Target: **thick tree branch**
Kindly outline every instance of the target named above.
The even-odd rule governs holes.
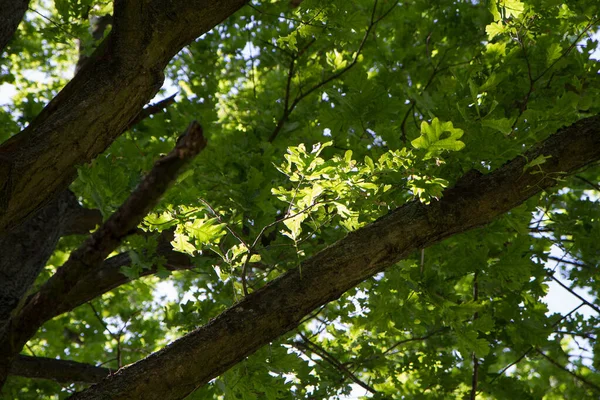
[[[5,47],[14,35],[28,7],[30,0],[0,0],[0,55],[1,57]]]
[[[208,31],[243,6],[247,0],[175,0],[166,2],[162,0],[115,0],[113,29],[73,79],[46,107],[27,128],[0,145],[0,233],[20,223],[70,184],[76,173],[75,167],[90,161],[107,148],[140,112],[142,108],[158,91],[164,80],[163,70],[171,58],[183,47],[202,34]]]
[[[172,151],[166,156],[156,162],[153,168],[120,208],[76,250],[72,253],[67,261],[41,288],[38,292],[30,297],[17,315],[12,318],[6,333],[0,342],[0,383],[5,379],[10,361],[21,349],[28,339],[33,336],[41,324],[55,315],[54,308],[60,308],[55,299],[62,299],[80,280],[99,266],[102,262],[118,245],[124,237],[130,234],[159,199],[176,177],[179,170],[207,145],[199,124],[195,120],[189,126]]]
[[[63,360],[40,357],[35,357],[19,355],[14,362],[10,370],[10,375],[39,379],[47,379],[62,383],[97,383],[112,373],[110,369],[77,362],[68,360]]]
[[[73,399],[180,399],[221,374],[257,349],[297,326],[305,316],[318,307],[339,297],[346,291],[418,249],[427,247],[445,238],[488,223],[546,188],[553,186],[564,176],[570,174],[600,158],[600,116],[593,116],[563,129],[523,155],[515,158],[490,174],[484,175],[478,172],[467,173],[453,188],[445,191],[442,200],[425,205],[416,201],[408,203],[376,221],[356,231],[302,263],[300,267],[292,270],[253,293],[208,323],[147,358],[121,370],[88,390],[75,395]],[[541,155],[548,157],[544,163],[534,170],[527,168],[527,163]]]
[[[115,288],[131,281],[131,279],[121,273],[121,267],[131,265],[131,259],[128,254],[123,253],[105,260],[100,267],[93,270],[83,278],[79,280],[71,290],[63,296],[57,297],[51,300],[56,304],[52,314],[47,317],[50,318],[71,310]],[[195,267],[191,259],[188,255],[174,251],[169,243],[173,238],[172,232],[163,231],[157,250],[157,256],[165,258],[166,262],[164,268],[170,271],[187,270]],[[158,272],[158,267],[155,265],[150,268],[140,271],[140,277],[151,275]]]

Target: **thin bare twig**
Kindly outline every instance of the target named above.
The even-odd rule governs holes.
[[[285,110],[282,116],[279,120],[274,130],[271,134],[268,140],[270,143],[274,141],[292,112],[299,103],[305,98],[317,90],[334,80],[339,78],[357,64],[360,55],[373,28],[373,27],[385,17],[397,6],[398,2],[395,2],[386,12],[376,19],[375,16],[378,0],[375,0],[371,16],[370,23],[366,30],[364,35],[352,60],[348,65],[340,70],[312,87],[305,92],[298,95],[291,104],[287,110]]]
[[[555,360],[550,357],[542,351],[536,348],[536,352],[539,354],[552,364],[558,368],[569,374],[579,381],[589,386],[595,390],[595,391],[600,392],[600,386],[590,381],[584,377],[575,373],[559,363]]]
[[[574,296],[578,298],[580,300],[586,305],[591,308],[595,311],[600,315],[600,308],[587,300],[578,294],[571,288],[567,286],[563,283],[557,278],[553,275],[549,273],[549,277]]]
[[[131,128],[145,119],[153,115],[163,112],[166,108],[175,103],[175,98],[178,93],[176,93],[156,103],[150,105],[141,110],[139,114],[130,122],[126,130]]]
[[[578,175],[575,175],[575,179],[576,178],[586,183],[592,187],[595,190],[600,192],[600,186],[598,183],[594,183],[586,178],[583,177]]]
[[[472,386],[470,396],[470,400],[476,400],[477,394],[478,379],[479,367],[479,360],[475,352],[473,352],[472,355],[473,368],[472,379]],[[478,280],[478,270],[476,270],[474,275],[473,282],[473,298],[474,304],[478,302],[479,293]],[[476,311],[473,316],[473,321],[476,321],[478,318],[478,314]]]
[[[357,384],[373,394],[378,393],[375,389],[360,379],[334,356],[322,347],[312,341],[300,332],[299,334],[303,341],[304,342],[295,342],[293,346],[303,352],[309,351],[319,355],[324,360],[336,368],[337,370]]]
[[[534,346],[530,346],[520,357],[506,366],[495,376],[490,380],[489,384],[491,384],[497,379],[503,375],[508,369],[517,364],[525,358],[530,352],[534,350]],[[573,309],[553,324],[553,326],[557,326],[561,322],[586,304],[582,302],[582,303]],[[480,391],[478,394],[482,393]]]

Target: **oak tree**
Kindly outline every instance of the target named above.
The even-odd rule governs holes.
[[[435,399],[594,398],[600,395],[600,355],[596,341],[599,329],[600,195],[600,65],[596,52],[600,7],[596,0],[439,0],[268,1],[222,0],[0,0],[0,385],[5,398],[142,399],[428,398]],[[551,294],[575,301],[573,308],[562,313],[547,306],[550,283],[564,292]]]

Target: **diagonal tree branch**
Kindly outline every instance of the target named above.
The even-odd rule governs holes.
[[[556,367],[562,370],[572,376],[577,380],[587,385],[600,394],[600,386],[596,384],[584,377],[570,370],[552,358],[542,351],[536,348],[536,352]]]
[[[175,98],[177,93],[171,96],[160,101],[156,103],[150,105],[146,107],[132,120],[128,126],[128,129],[132,127],[147,118],[153,115],[163,112],[166,108],[175,103]]]
[[[142,219],[156,203],[176,177],[180,169],[207,145],[200,124],[193,120],[172,151],[166,156],[156,162],[153,168],[120,208],[72,254],[65,263],[41,288],[38,292],[30,297],[16,316],[12,318],[6,333],[0,342],[0,383],[5,379],[11,359],[18,353],[29,338],[33,336],[41,324],[55,315],[53,309],[61,307],[53,299],[62,299],[81,279],[98,267],[107,256],[116,248],[123,238],[133,232]]]
[[[51,318],[71,310],[115,288],[131,281],[132,279],[122,274],[121,267],[131,265],[131,259],[127,253],[122,253],[105,260],[99,268],[95,269],[77,282],[73,288],[63,296],[56,297],[52,300],[55,304]],[[174,251],[169,243],[173,238],[173,231],[163,231],[159,240],[159,244],[157,250],[157,256],[166,258],[164,268],[170,271],[188,270],[196,267],[188,255]],[[154,264],[151,268],[145,269],[140,272],[140,277],[151,275],[158,272],[158,266]],[[205,255],[202,257],[209,257],[209,255]]]
[[[0,233],[12,229],[68,186],[76,175],[75,167],[90,161],[109,146],[123,131],[161,87],[164,79],[163,70],[171,58],[183,47],[224,20],[244,5],[247,0],[174,0],[166,2],[162,0],[114,0],[113,29],[75,76],[29,125],[26,129],[0,145]]]
[[[96,383],[110,375],[111,370],[107,368],[93,366],[93,365],[67,360],[63,360],[40,357],[35,357],[19,355],[11,366],[10,375],[41,379],[47,379],[62,383]]]
[[[571,288],[566,285],[557,278],[552,274],[548,274],[549,277],[563,288],[569,292],[571,294],[580,300],[597,313],[600,314],[600,307],[597,306],[592,303],[577,293]]]
[[[311,352],[316,354],[333,366],[341,373],[351,380],[371,393],[375,394],[377,391],[358,377],[334,356],[321,346],[311,341],[304,335],[300,334],[304,342],[294,342],[293,346],[304,353]]]
[[[462,177],[453,188],[446,190],[441,200],[426,205],[415,201],[408,203],[389,214],[347,236],[245,298],[208,323],[174,342],[164,349],[130,366],[123,368],[100,383],[71,397],[75,399],[180,399],[216,377],[261,347],[297,326],[307,314],[320,306],[338,298],[346,291],[419,249],[427,247],[448,237],[484,225],[543,190],[557,184],[562,178],[600,159],[600,116],[593,116],[564,128],[521,156],[518,156],[495,171],[486,175],[473,171]],[[527,169],[528,160],[533,160],[541,155],[549,158],[534,171]]]

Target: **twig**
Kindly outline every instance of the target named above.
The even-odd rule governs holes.
[[[588,24],[578,36],[565,51],[544,70],[536,77],[533,79],[531,67],[527,54],[525,46],[521,39],[519,37],[518,41],[522,48],[527,65],[529,84],[528,91],[521,102],[519,109],[519,113],[512,126],[512,130],[513,132],[519,120],[519,119],[527,108],[527,104],[534,89],[535,84],[562,59],[570,53],[586,32],[600,20],[600,17]]]
[[[584,35],[589,31],[591,27],[595,26],[600,20],[600,18],[598,18],[593,21],[589,23],[567,49],[560,57],[555,60],[537,77],[533,80],[536,82],[555,66],[558,62],[572,51],[576,46]]]
[[[476,400],[477,394],[478,379],[479,365],[479,361],[475,352],[473,352],[472,355],[473,366],[472,381],[472,386],[470,396],[470,400]],[[473,282],[473,298],[474,304],[478,302],[479,293],[478,282],[478,270],[476,270],[474,275]],[[473,316],[473,321],[476,321],[478,318],[478,314],[476,311]]]
[[[596,190],[600,192],[600,185],[596,183],[594,183],[587,179],[581,176],[577,175],[574,177],[586,183]]]
[[[305,21],[280,15],[269,13],[262,10],[257,7],[250,2],[247,5],[259,13],[263,15],[270,16],[274,17],[278,19],[281,18],[289,21],[296,22],[302,25],[312,26],[322,28],[324,29],[328,27],[325,25],[321,25],[313,24],[310,22],[305,22]]]
[[[578,294],[571,288],[567,286],[558,279],[553,275],[549,273],[549,277],[574,296],[576,297],[599,314],[600,314],[600,308],[587,300]]]
[[[373,394],[378,393],[375,389],[361,380],[334,356],[322,347],[313,342],[301,333],[298,334],[305,342],[295,342],[294,346],[303,352],[307,350],[316,354],[336,368],[340,372],[354,382]]]
[[[561,258],[552,256],[548,256],[549,261],[550,260],[557,261],[558,263],[569,264],[577,267],[584,268],[588,268],[590,267],[582,263],[572,260],[565,260],[563,255]]]
[[[201,198],[198,199],[210,210],[210,211],[217,219],[220,223],[224,224],[227,231],[229,231],[231,235],[235,237],[249,252],[251,247],[250,247],[244,239],[236,232],[225,222],[223,222],[220,216],[210,204],[205,200]]]
[[[536,351],[539,354],[552,364],[558,368],[566,372],[572,376],[576,379],[589,386],[598,392],[600,392],[600,386],[594,383],[570,370],[553,359],[537,348]]]
[[[288,118],[299,102],[320,88],[334,80],[338,79],[345,73],[357,64],[359,57],[366,42],[374,26],[385,17],[397,6],[398,2],[395,2],[383,15],[376,19],[375,16],[378,0],[375,0],[371,16],[371,20],[360,43],[352,61],[345,67],[317,84],[302,94],[299,94],[291,104],[286,113],[285,110],[268,140],[270,142],[274,141]]]
[[[518,42],[521,46],[526,63],[529,83],[528,91],[525,95],[523,99],[520,103],[519,112],[514,122],[511,127],[511,133],[514,132],[516,126],[520,118],[527,108],[527,105],[532,93],[533,93],[536,80],[533,79],[531,66],[525,45],[521,38],[517,38]]]
[[[29,10],[32,11],[48,21],[54,25],[60,30],[67,35],[74,39],[79,39],[78,37],[74,35],[70,32],[63,28],[63,26],[68,24],[61,24],[42,14],[36,10],[30,7],[29,6]]]
[[[152,115],[154,115],[164,111],[166,108],[175,103],[175,98],[178,93],[177,93],[156,103],[150,105],[141,110],[139,114],[128,124],[127,130],[131,128],[135,125]]]
[[[410,342],[419,341],[425,340],[430,338],[431,337],[448,330],[447,326],[442,328],[438,329],[431,332],[423,336],[418,337],[414,337],[402,340],[396,343],[383,352],[382,355],[385,355],[390,354],[391,351],[399,346]]]
[[[506,366],[495,376],[490,380],[489,384],[491,384],[497,379],[503,375],[508,369],[517,364],[525,358],[534,348],[533,346],[530,346],[520,357]],[[562,317],[552,325],[556,326],[562,321],[568,317],[580,308],[586,304],[582,302],[582,303],[573,309],[567,314]]]
[[[90,302],[86,303],[89,305],[96,318],[104,328],[109,334],[110,336],[114,338],[115,337],[113,333],[109,328],[95,308],[93,304]]]

